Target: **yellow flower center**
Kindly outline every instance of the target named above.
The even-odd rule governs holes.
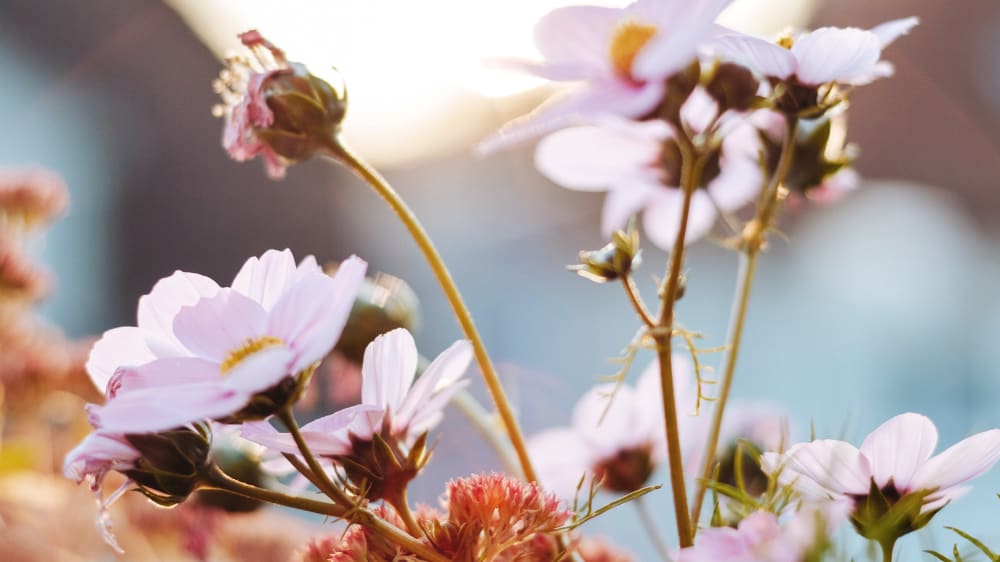
[[[610,57],[614,71],[623,78],[632,79],[631,71],[633,62],[638,53],[658,32],[656,27],[639,23],[633,20],[622,22],[615,31],[610,46]]]
[[[282,345],[285,344],[281,339],[273,336],[263,336],[256,339],[247,338],[243,345],[232,350],[227,354],[220,366],[221,375],[225,375],[248,357],[266,348]]]
[[[790,51],[794,45],[794,37],[790,33],[786,33],[777,38],[776,42],[780,46]]]

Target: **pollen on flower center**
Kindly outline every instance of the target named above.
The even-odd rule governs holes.
[[[790,33],[786,33],[777,38],[776,43],[781,47],[786,49],[791,50],[794,45],[794,37]]]
[[[234,368],[241,362],[250,356],[266,348],[282,345],[285,344],[281,339],[273,336],[264,336],[255,339],[247,338],[242,346],[232,349],[226,356],[220,366],[221,373],[225,375]]]
[[[657,28],[653,26],[639,23],[633,20],[629,20],[620,24],[614,33],[610,47],[610,56],[613,68],[618,75],[625,78],[631,78],[631,71],[633,62],[638,53],[658,32]]]

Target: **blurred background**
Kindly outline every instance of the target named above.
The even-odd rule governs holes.
[[[315,70],[336,66],[349,84],[352,102],[345,137],[383,170],[413,207],[443,251],[503,374],[528,432],[567,422],[573,402],[609,365],[638,326],[618,287],[593,285],[565,271],[580,249],[598,248],[601,196],[563,191],[534,172],[530,145],[480,159],[471,148],[500,123],[531,108],[551,91],[524,79],[482,69],[483,56],[531,54],[531,26],[537,17],[563,1],[398,1],[132,0],[2,0],[0,9],[0,165],[45,165],[64,175],[71,194],[71,208],[37,250],[59,282],[43,313],[73,338],[134,322],[136,298],[177,268],[228,280],[248,256],[284,247],[331,262],[356,252],[379,270],[407,279],[423,304],[423,327],[416,336],[425,355],[433,356],[461,335],[442,295],[407,235],[378,199],[348,173],[322,161],[295,166],[282,183],[267,180],[259,163],[237,164],[220,147],[221,122],[211,116],[219,57],[235,45],[235,32],[255,27]],[[802,208],[782,225],[791,241],[776,239],[760,265],[735,392],[741,398],[773,401],[787,411],[801,439],[812,421],[819,435],[859,440],[885,418],[906,411],[924,412],[937,423],[945,446],[975,431],[1000,426],[1000,221],[1000,4],[993,0],[945,3],[934,0],[737,0],[725,21],[743,30],[772,34],[789,26],[852,25],[866,28],[893,18],[917,14],[922,25],[886,51],[898,75],[858,90],[851,103],[848,138],[859,145],[863,187],[835,205]],[[688,290],[678,314],[686,327],[705,334],[705,346],[723,345],[737,257],[704,241],[690,253]],[[1000,471],[978,482],[975,493],[939,515],[928,532],[900,543],[905,560],[916,556],[931,534],[945,551],[953,540],[940,526],[950,523],[999,544]],[[419,482],[418,500],[434,503],[447,477],[499,466],[459,416],[453,414],[441,430],[433,470]],[[652,553],[631,511],[624,508],[586,527],[613,537],[645,561]],[[654,298],[652,276],[661,274],[665,256],[649,247],[639,277],[648,298]],[[666,492],[653,499],[665,534],[671,531]]]

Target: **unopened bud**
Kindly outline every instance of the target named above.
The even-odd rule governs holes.
[[[210,464],[210,451],[211,437],[210,430],[203,424],[195,424],[194,429],[184,428],[149,434],[126,434],[124,438],[141,456],[134,461],[134,466],[122,472],[137,484],[140,491],[151,500],[162,506],[171,506],[181,503],[194,491]]]
[[[420,303],[410,286],[403,280],[387,274],[380,273],[373,277],[367,278],[362,284],[343,332],[334,349],[352,361],[360,365],[362,361],[365,349],[377,336],[401,327],[413,332],[420,324]]]
[[[598,283],[602,283],[622,278],[626,276],[641,263],[641,253],[639,236],[633,219],[624,231],[620,230],[613,233],[611,242],[602,248],[597,250],[579,252],[580,263],[569,267],[569,269],[577,272],[580,276]]]
[[[217,439],[212,448],[212,460],[224,473],[242,482],[259,487],[267,487],[269,478],[262,468],[260,455],[235,439]],[[197,492],[196,499],[199,504],[231,513],[243,513],[253,511],[264,505],[260,500],[252,499],[226,491],[205,489]]]
[[[333,456],[343,469],[352,492],[371,501],[382,499],[392,502],[401,498],[410,482],[415,478],[430,459],[430,451],[427,447],[427,431],[420,435],[409,449],[405,450],[402,444],[389,431],[390,424],[386,421],[382,432],[374,434],[370,440],[351,438],[352,450],[350,454]]]

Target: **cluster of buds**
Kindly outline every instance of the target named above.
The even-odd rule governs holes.
[[[591,251],[581,251],[579,255],[580,263],[569,267],[571,271],[576,271],[581,277],[597,283],[623,279],[630,275],[633,268],[638,266],[641,262],[641,253],[639,236],[634,221],[630,221],[626,229],[613,232],[611,242],[600,249]]]

